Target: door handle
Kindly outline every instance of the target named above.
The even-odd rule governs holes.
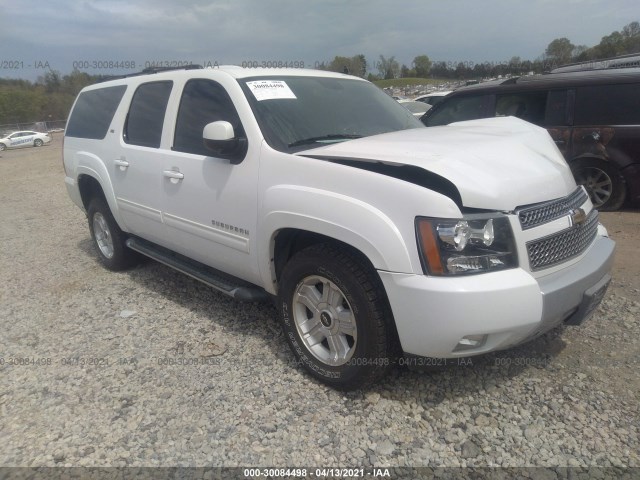
[[[563,140],[554,140],[554,142],[555,142],[557,146],[564,146],[566,142]]]
[[[165,170],[164,172],[163,170],[163,175],[171,180],[172,182],[177,183],[177,181],[181,180],[184,178],[184,174],[178,171],[170,170]]]
[[[124,158],[114,159],[114,164],[120,168],[120,170],[124,171],[125,169],[129,167],[129,162],[124,159]]]

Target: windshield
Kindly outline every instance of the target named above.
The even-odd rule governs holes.
[[[285,152],[297,151],[341,141],[395,131],[423,127],[421,123],[406,109],[371,83],[353,79],[299,76],[245,78],[239,80],[265,138],[272,148]]]

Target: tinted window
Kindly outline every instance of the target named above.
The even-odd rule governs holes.
[[[219,84],[211,80],[198,79],[187,82],[183,91],[176,126],[173,150],[210,156],[211,152],[203,145],[203,129],[209,123],[223,120],[231,123],[237,136],[244,136],[239,118],[231,100],[225,89]]]
[[[581,87],[576,90],[574,125],[640,125],[640,84],[625,84],[623,85],[609,85]]]
[[[80,94],[67,125],[65,136],[95,139],[102,139],[105,137],[113,116],[127,87],[123,85],[87,91]]]
[[[547,91],[541,92],[513,93],[498,95],[496,99],[496,107],[495,116],[514,116],[535,124],[540,125],[544,124],[545,110],[547,99]]]
[[[166,108],[172,87],[172,82],[167,81],[163,82],[153,82],[140,85],[133,96],[124,131],[124,138],[127,143],[135,145],[158,148],[160,144],[165,113]]]
[[[558,126],[567,125],[567,90],[562,90],[560,91],[550,91],[547,97],[545,120],[544,126]]]
[[[486,117],[488,104],[490,97],[487,95],[480,95],[476,96],[471,96],[451,97],[439,104],[433,113],[423,120],[427,126],[438,126],[460,121],[472,120]]]

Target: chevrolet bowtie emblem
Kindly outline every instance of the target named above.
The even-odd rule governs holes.
[[[574,209],[569,212],[569,217],[571,225],[571,226],[584,223],[587,217],[586,212],[581,208],[576,208],[578,209]]]

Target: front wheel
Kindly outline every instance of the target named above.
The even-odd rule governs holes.
[[[577,184],[585,187],[595,208],[604,211],[613,211],[618,209],[623,205],[626,195],[626,185],[622,176],[616,167],[602,160],[591,158],[576,160],[570,166]]]
[[[105,200],[99,196],[91,200],[88,210],[88,219],[90,231],[93,240],[101,262],[104,266],[110,270],[117,271],[126,269],[136,264],[139,258],[137,253],[128,248],[125,243],[126,237],[115,220]]]
[[[0,143],[0,151],[3,151],[7,149],[7,148],[6,144],[2,143]]]
[[[352,390],[364,387],[379,379],[390,369],[393,359],[391,317],[384,291],[375,271],[358,256],[343,248],[322,244],[309,247],[295,254],[282,271],[279,295],[279,306],[284,334],[297,360],[312,376],[337,389]]]
[[[41,147],[43,145],[43,141],[40,139],[35,139],[34,142],[34,146],[37,147]]]

